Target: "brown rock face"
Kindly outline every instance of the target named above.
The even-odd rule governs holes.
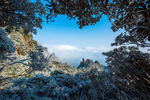
[[[31,51],[35,51],[37,47],[38,44],[37,43],[35,40],[34,41],[31,33],[27,33],[25,34],[23,30],[18,30],[20,31],[14,31],[9,34],[9,37],[13,42],[16,48],[16,51],[18,55],[24,55],[22,56],[26,55]]]
[[[20,55],[21,55],[21,49],[20,48],[16,48],[17,54]]]
[[[22,34],[21,33],[21,38],[22,38],[24,42],[29,42],[29,41],[26,35]]]
[[[31,60],[29,56],[30,52],[35,52],[37,49],[38,44],[37,43],[33,38],[31,33],[24,33],[24,31],[22,30],[16,31],[12,31],[12,32],[8,34],[5,30],[4,28],[0,28],[0,76],[4,77],[11,77],[21,75],[24,73],[26,73],[27,70],[31,70],[30,69]]]

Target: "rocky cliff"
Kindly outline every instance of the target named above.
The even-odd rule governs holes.
[[[5,77],[9,77],[13,76],[20,75],[25,72],[29,69],[30,61],[29,52],[36,51],[37,45],[36,41],[33,40],[32,35],[31,33],[24,33],[24,31],[20,29],[19,31],[12,31],[11,33],[7,34],[4,28],[0,28],[0,37],[1,37],[0,41],[2,41],[0,47],[0,65],[1,71],[0,76]]]
[[[8,34],[4,29],[5,28],[0,28],[0,76],[4,78],[11,77],[23,76],[24,75],[34,70],[35,71],[45,67],[47,63],[48,64],[49,64],[53,61],[59,62],[57,56],[56,58],[55,54],[48,54],[47,49],[47,48],[40,46],[37,43],[33,38],[31,33],[23,33],[25,32],[21,29],[18,31],[12,31],[12,32]]]
[[[86,59],[86,61],[83,57],[82,61],[81,61],[79,66],[77,67],[80,68],[85,68],[96,67],[94,68],[98,67],[97,68],[102,66],[100,65],[99,61],[92,62],[94,61],[90,59]]]

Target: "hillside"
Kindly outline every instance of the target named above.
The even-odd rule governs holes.
[[[0,99],[3,100],[150,100],[149,90],[144,90],[138,91],[142,88],[136,86],[134,82],[136,80],[131,81],[124,78],[120,78],[122,74],[116,74],[112,71],[110,67],[106,67],[102,65],[97,61],[93,61],[89,59],[83,59],[78,68],[72,67],[65,63],[61,63],[57,57],[53,54],[47,54],[47,48],[41,46],[33,39],[32,34],[28,33],[25,34],[22,30],[18,31],[13,31],[12,33],[8,34],[4,29],[0,28],[0,95]]]

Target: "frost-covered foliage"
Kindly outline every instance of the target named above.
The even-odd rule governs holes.
[[[134,44],[138,45],[142,47],[150,47],[150,12],[150,1],[148,0],[123,0],[117,1],[119,0],[114,0],[114,3],[108,8],[111,9],[111,10],[108,16],[112,22],[113,23],[112,26],[113,31],[116,31],[123,28],[126,32],[123,33],[118,36],[115,41],[117,41],[111,45],[119,45],[126,44],[131,43],[129,44]]]
[[[6,27],[7,31],[11,31],[15,27],[16,29],[21,28],[23,28],[25,31],[25,33],[29,32],[36,33],[36,31],[35,27],[42,28],[41,23],[42,25],[43,19],[42,21],[42,17],[45,13],[45,9],[44,6],[40,0],[36,0],[36,2],[32,2],[29,0],[1,0],[0,3],[0,27]]]
[[[102,97],[96,93],[99,91],[95,90],[101,87],[96,85],[99,85],[94,83],[98,83],[99,79],[98,76],[100,73],[95,70],[91,70],[90,72],[86,73],[79,73],[75,75],[65,73],[61,71],[55,70],[57,71],[52,72],[50,76],[51,77],[44,76],[39,74],[29,78],[30,79],[27,79],[23,77],[12,81],[13,83],[13,85],[12,86],[1,89],[0,94],[1,94],[0,99],[7,100],[5,99],[10,99],[14,100],[17,98],[28,100],[35,99],[43,98],[48,98],[54,100],[65,100],[63,99],[70,100],[89,100],[97,98],[98,98]],[[102,86],[101,88],[103,88]],[[100,91],[99,92],[100,94]],[[6,95],[3,95],[4,94]]]
[[[47,7],[49,10],[49,15],[47,16],[47,20],[49,21],[53,21],[53,18],[57,16],[59,14],[66,15],[70,18],[76,19],[78,20],[77,22],[79,25],[81,29],[83,26],[92,25],[96,23],[98,21],[99,21],[102,16],[102,13],[100,13],[106,9],[103,7],[101,7],[101,4],[104,2],[99,0],[99,2],[91,0],[45,0],[48,1],[47,6]]]
[[[16,48],[15,48],[14,44],[10,38],[8,38],[8,33],[7,35],[6,31],[1,28],[0,29],[0,54],[4,52],[15,52]]]
[[[138,95],[138,99],[141,100],[146,100],[150,99],[150,90],[149,92],[150,86],[150,54],[148,53],[144,53],[138,50],[138,48],[134,47],[126,47],[122,46],[122,47],[114,49],[113,51],[108,51],[110,52],[103,53],[106,57],[107,55],[106,61],[111,67],[111,74],[114,74],[111,76],[115,78],[114,79],[117,87],[118,86],[122,88],[121,89],[125,90],[127,95],[130,96],[127,98],[132,97]]]
[[[0,99],[5,100],[10,100],[8,99],[14,100],[18,99],[31,100],[35,99],[46,100],[135,100],[149,100],[149,94],[147,93],[137,89],[141,87],[134,87],[134,85],[128,84],[127,86],[127,81],[123,80],[120,80],[117,75],[110,74],[103,71],[98,71],[98,70],[94,68],[90,70],[85,72],[79,72],[75,74],[67,73],[64,72],[60,70],[56,70],[50,73],[50,76],[45,76],[41,74],[38,74],[29,78],[27,78],[23,77],[6,82],[4,81],[5,85],[10,84],[9,86],[4,87],[0,86]]]
[[[46,65],[50,63],[49,56],[48,57],[44,56],[43,52],[44,52],[46,48],[41,46],[38,46],[36,51],[33,51],[29,53],[29,55],[31,58],[31,65],[29,66],[32,66],[33,71],[34,70],[40,70],[41,69],[42,70]]]
[[[149,47],[150,45],[148,40],[150,40],[150,1],[148,0],[45,0],[48,1],[47,7],[49,10],[49,14],[47,17],[48,21],[49,21],[53,20],[53,18],[60,14],[62,15],[66,15],[71,19],[77,19],[77,22],[81,28],[88,25],[93,25],[99,21],[101,19],[102,15],[107,15],[109,20],[112,24],[112,30],[115,31],[120,30],[118,29],[123,29],[127,32],[123,33],[117,37],[115,43],[111,44],[114,45],[120,45],[124,44],[129,43],[135,44],[144,47]]]
[[[27,79],[23,77],[12,81],[13,84],[10,86],[0,90],[0,99],[7,100],[12,99],[10,100],[22,99],[27,100],[40,99],[45,100],[46,98],[51,100],[99,100],[104,99],[108,100],[113,99],[119,99],[120,97],[116,95],[120,95],[118,94],[114,94],[117,92],[113,91],[113,87],[115,90],[115,86],[112,87],[112,84],[108,78],[108,76],[110,77],[108,73],[99,72],[95,69],[90,70],[90,71],[85,73],[81,72],[74,75],[70,74],[67,74],[61,71],[55,70],[57,71],[52,72],[50,76],[49,77],[38,74],[38,75],[31,77]]]

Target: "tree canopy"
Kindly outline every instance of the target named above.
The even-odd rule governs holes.
[[[42,18],[43,15],[47,13],[46,12],[44,6],[40,0],[36,0],[36,2],[32,2],[29,0],[1,0],[0,3],[0,25],[1,27],[5,27],[7,31],[11,31],[15,27],[16,29],[23,28],[25,32],[29,32],[36,33],[36,31],[35,27],[42,28],[42,25],[41,25],[43,21]]]
[[[138,48],[132,46],[124,47],[126,46],[122,46],[120,47],[105,53],[103,53],[106,57],[107,55],[106,60],[107,63],[110,67],[110,72],[112,75],[110,76],[114,78],[113,79],[118,87],[120,86],[124,86],[120,89],[122,90],[126,90],[127,88],[127,93],[134,95],[135,94],[139,94],[138,96],[140,97],[137,97],[144,100],[148,100],[149,99],[148,95],[150,94],[149,88],[150,84],[150,54],[148,53],[144,53],[138,50]]]
[[[0,26],[5,27],[10,30],[15,26],[17,28],[22,28],[26,31],[29,32],[36,33],[36,31],[35,27],[42,28],[42,21],[43,23],[42,17],[45,13],[46,15],[46,10],[49,12],[47,16],[47,22],[54,21],[54,18],[58,15],[66,15],[71,19],[76,19],[79,26],[81,28],[88,25],[93,25],[97,23],[101,18],[103,15],[107,15],[110,22],[111,22],[112,26],[111,28],[114,32],[124,28],[125,32],[116,37],[115,41],[116,42],[111,44],[114,45],[135,44],[138,46],[145,47],[150,47],[150,1],[148,0],[43,0],[46,1],[45,6],[44,5],[41,1],[42,0],[36,0],[36,2],[32,2],[29,0],[1,0],[0,9]]]
[[[53,21],[53,18],[60,14],[62,15],[66,15],[71,19],[75,19],[79,20],[76,22],[78,23],[80,28],[81,28],[88,25],[93,25],[99,21],[102,16],[103,15],[107,15],[109,19],[109,20],[112,24],[112,27],[111,27],[114,32],[119,30],[120,29],[124,29],[125,31],[126,32],[122,33],[116,38],[115,43],[111,44],[114,45],[131,44],[135,44],[142,47],[149,47],[150,45],[149,41],[150,39],[150,1],[148,0],[46,0],[48,2],[46,5],[49,10],[49,13],[47,17],[47,21]]]

